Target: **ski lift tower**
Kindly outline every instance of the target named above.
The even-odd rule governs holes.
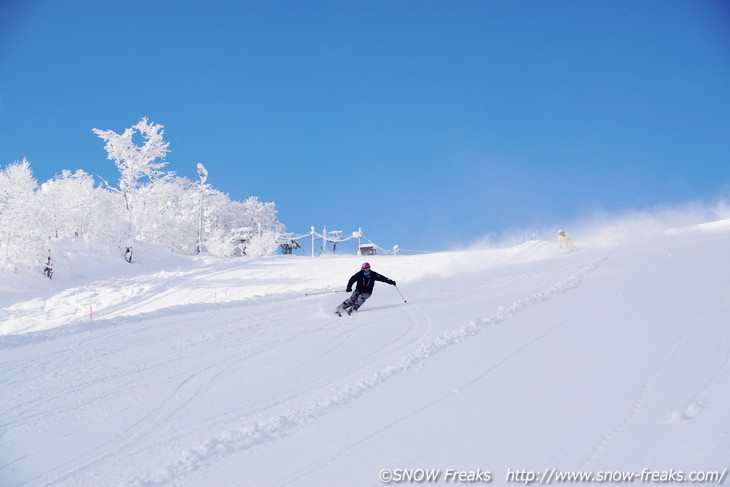
[[[205,183],[207,180],[208,172],[201,162],[197,164],[197,169],[200,180],[200,193],[199,216],[198,236],[197,245],[195,252],[196,255],[202,251],[203,227],[203,203],[205,187]]]
[[[357,238],[358,240],[358,255],[361,255],[360,246],[361,248],[361,240],[364,236],[364,235],[360,226],[358,230],[358,231],[352,233],[352,238]]]
[[[327,237],[328,235],[328,240],[332,242],[333,244],[332,255],[336,254],[336,249],[337,243],[344,240],[342,236],[343,232],[341,231],[329,231]]]

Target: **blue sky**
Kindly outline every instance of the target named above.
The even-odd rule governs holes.
[[[368,237],[383,247],[439,250],[510,230],[565,225],[596,212],[619,212],[726,197],[730,192],[730,6],[727,2],[695,0],[529,1],[392,0],[374,1],[78,1],[3,0],[0,4],[0,164],[4,166],[27,156],[40,183],[64,169],[80,169],[116,181],[117,172],[92,128],[123,130],[145,117],[164,126],[170,149],[168,169],[195,180],[198,161],[208,167],[212,186],[240,200],[252,195],[277,204],[280,219],[293,233],[308,233],[310,226],[350,232],[361,226]]]

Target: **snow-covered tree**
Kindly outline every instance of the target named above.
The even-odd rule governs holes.
[[[285,226],[276,220],[276,212],[274,203],[261,203],[256,196],[250,197],[244,202],[231,201],[228,196],[213,189],[209,189],[206,196],[204,216],[204,223],[206,238],[206,248],[211,254],[220,256],[243,255],[257,256],[273,254],[277,251],[279,234],[284,231]]]
[[[15,270],[21,268],[43,269],[53,238],[83,238],[93,247],[130,247],[134,239],[162,245],[175,252],[193,255],[200,248],[199,231],[202,223],[206,251],[217,256],[252,255],[268,255],[276,252],[278,237],[285,227],[278,221],[274,203],[260,202],[255,195],[242,202],[232,200],[228,195],[214,189],[202,178],[195,182],[163,170],[166,164],[163,160],[168,151],[168,144],[163,141],[163,127],[143,119],[122,134],[94,129],[95,133],[106,142],[105,149],[121,173],[117,187],[96,185],[94,178],[83,170],[71,171],[65,170],[40,186],[34,178],[28,161],[24,159],[0,169],[0,270]],[[135,136],[142,144],[136,145]]]
[[[135,215],[136,239],[165,246],[173,252],[188,254],[192,254],[196,248],[197,240],[197,229],[199,194],[199,190],[190,179],[169,175],[148,183],[139,188],[137,205],[135,207]]]
[[[163,175],[162,169],[167,163],[159,159],[164,159],[168,152],[169,143],[164,142],[162,137],[164,133],[164,126],[157,124],[149,123],[147,117],[143,119],[132,127],[127,129],[121,134],[108,130],[93,129],[94,133],[106,141],[105,149],[108,154],[107,158],[114,161],[116,166],[120,172],[120,176],[117,188],[109,188],[116,190],[123,196],[128,216],[128,239],[134,239],[134,199],[144,179],[153,180]],[[133,139],[138,133],[145,142],[140,146],[136,145]]]
[[[5,269],[14,270],[18,268],[30,268],[41,263],[43,256],[47,251],[47,243],[51,233],[51,214],[39,204],[35,192],[38,185],[32,174],[29,161],[25,159],[9,165],[0,172],[0,258]]]
[[[244,214],[248,220],[248,224],[252,229],[252,233],[248,247],[247,254],[259,256],[268,255],[275,253],[278,246],[278,240],[279,236],[284,230],[284,226],[276,220],[277,211],[273,202],[264,203],[259,201],[257,196],[250,196],[242,205],[244,209]]]
[[[92,176],[82,170],[78,170],[74,173],[65,169],[61,174],[41,185],[40,191],[38,195],[42,205],[50,212],[53,229],[52,236],[56,238],[63,237],[67,238],[90,235],[92,231],[91,227],[99,224],[96,218],[100,195]],[[108,221],[110,216],[108,212],[102,221]]]

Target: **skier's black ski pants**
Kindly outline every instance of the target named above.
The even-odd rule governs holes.
[[[345,300],[340,306],[343,309],[352,308],[351,311],[355,311],[372,295],[368,293],[362,293],[356,290],[355,290],[350,297]]]

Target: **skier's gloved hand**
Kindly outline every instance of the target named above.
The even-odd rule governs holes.
[[[347,288],[346,291],[347,292],[352,292],[352,289],[351,288]]]
[[[392,286],[396,286],[396,281],[392,280],[390,280],[389,284],[394,285]]]

